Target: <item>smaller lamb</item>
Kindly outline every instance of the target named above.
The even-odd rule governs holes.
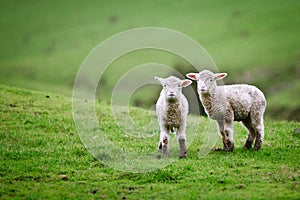
[[[186,98],[182,93],[182,88],[186,87],[192,83],[192,81],[187,79],[181,81],[178,77],[171,76],[167,78],[160,78],[156,76],[153,78],[158,81],[163,87],[158,100],[156,104],[156,111],[159,124],[160,128],[160,139],[158,147],[158,151],[162,151],[163,157],[167,157],[169,152],[170,132],[176,132],[176,137],[179,143],[180,153],[180,157],[183,158],[187,156],[186,141],[186,136],[185,132],[186,128],[186,123],[188,111],[188,102]]]
[[[233,121],[241,121],[248,130],[248,138],[244,146],[245,149],[250,149],[255,139],[254,149],[258,151],[261,147],[262,141],[264,137],[264,128],[263,117],[266,106],[266,100],[264,95],[257,87],[245,84],[241,84],[218,86],[217,85],[216,81],[222,79],[228,75],[225,73],[214,73],[208,70],[204,70],[199,73],[188,73],[186,76],[191,79],[197,81],[197,88],[200,100],[205,109],[205,111],[209,117],[217,121],[223,141],[223,151],[233,151],[234,147],[233,126]]]

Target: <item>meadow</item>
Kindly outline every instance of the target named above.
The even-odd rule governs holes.
[[[77,133],[71,110],[71,98],[57,94],[36,92],[0,85],[0,92],[0,125],[0,199],[7,199],[148,199],[293,199],[298,199],[300,195],[300,159],[299,140],[300,136],[299,123],[283,121],[266,121],[266,136],[261,150],[257,151],[241,149],[247,136],[246,130],[239,124],[235,124],[235,150],[231,153],[216,151],[210,151],[203,155],[201,146],[205,141],[205,127],[209,120],[203,117],[196,117],[201,123],[195,134],[194,129],[188,129],[187,133],[188,137],[194,135],[190,141],[187,159],[175,159],[164,167],[146,172],[134,173],[135,163],[130,166],[132,171],[125,171],[121,163],[114,168],[107,165],[106,161],[97,156],[98,160],[90,154]],[[111,142],[118,147],[124,150],[140,154],[144,152],[155,151],[159,136],[157,131],[150,137],[142,139],[126,136],[120,127],[115,125],[115,121],[112,117],[110,105],[99,101],[96,106],[99,111],[99,126],[104,129],[103,133],[108,134]],[[140,116],[145,114],[144,109],[133,109],[131,114],[137,123],[145,123],[140,120]],[[178,154],[178,145],[174,143],[172,151]],[[221,147],[221,139],[216,136],[216,145]],[[156,130],[157,126],[153,126],[152,130]]]
[[[0,8],[0,199],[268,199],[300,199],[300,111],[300,81],[299,77],[300,39],[300,1],[257,1],[230,1],[190,0],[185,2],[168,0],[157,2],[148,0],[142,1],[37,1],[0,1]],[[265,125],[265,138],[261,151],[242,150],[248,133],[241,124],[235,123],[235,150],[230,153],[212,150],[214,146],[222,147],[222,142],[216,131],[215,123],[206,117],[190,114],[187,132],[188,142],[188,158],[178,159],[178,145],[173,136],[170,158],[158,159],[156,150],[159,137],[158,126],[152,106],[158,98],[160,86],[141,87],[132,94],[129,105],[115,105],[111,107],[112,94],[115,84],[129,71],[137,66],[149,63],[158,63],[169,66],[183,74],[195,69],[187,61],[169,52],[153,49],[143,49],[123,55],[110,64],[99,81],[95,102],[84,101],[95,105],[95,114],[98,125],[90,127],[84,132],[79,126],[72,102],[72,90],[77,72],[86,57],[97,45],[115,34],[131,29],[144,27],[161,27],[176,30],[192,38],[203,46],[216,64],[219,71],[228,73],[224,83],[247,83],[257,85],[267,96],[267,105]],[[135,155],[141,155],[142,160],[136,159]],[[83,83],[90,83],[87,78]],[[158,76],[163,72],[157,70]],[[90,125],[87,119],[86,126]]]
[[[57,1],[42,2],[30,1],[13,1],[1,2],[0,13],[1,22],[0,41],[0,83],[36,90],[53,92],[71,96],[74,80],[79,67],[90,51],[100,43],[113,35],[133,28],[152,27],[160,27],[172,29],[183,33],[195,40],[204,47],[215,62],[219,71],[227,72],[229,76],[224,80],[226,84],[235,83],[249,83],[257,86],[266,93],[268,103],[266,115],[273,119],[299,120],[299,94],[300,85],[299,78],[300,34],[299,17],[300,1],[256,1],[242,2],[237,0],[231,1],[217,1],[213,3],[207,0],[197,1],[191,0],[184,3],[171,1],[158,2],[146,1],[92,1],[88,3],[80,1],[65,2]],[[173,54],[153,49],[144,49],[126,54],[113,62],[105,72],[100,82],[99,98],[110,102],[112,89],[121,76],[129,70],[136,66],[147,63],[159,63],[167,65],[176,69],[183,73],[189,70],[195,70],[191,65]],[[159,87],[149,89],[157,92],[153,96],[142,90],[136,92],[136,101],[133,105],[147,108],[154,104],[159,92]]]

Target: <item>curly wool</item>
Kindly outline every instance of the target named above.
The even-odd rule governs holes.
[[[175,102],[168,102],[167,105],[166,115],[167,116],[163,117],[164,124],[167,130],[171,131],[173,134],[175,131],[175,129],[177,129],[181,126],[183,121],[182,118],[182,113],[179,102],[177,101]]]
[[[192,79],[197,81],[198,94],[206,112],[209,117],[217,121],[223,140],[223,149],[226,151],[232,151],[234,147],[233,130],[233,121],[242,121],[246,128],[248,129],[249,133],[244,147],[248,149],[252,146],[254,139],[255,139],[254,149],[257,150],[261,148],[261,144],[264,137],[264,130],[263,117],[266,106],[266,100],[264,95],[257,87],[245,84],[241,84],[217,86],[216,80],[224,78],[227,74],[225,73],[219,73],[215,74],[207,69],[199,73],[190,73],[186,75]]]
[[[206,112],[210,118],[214,119],[227,118],[232,118],[233,116],[234,121],[241,121],[246,119],[250,116],[250,112],[255,110],[259,112],[266,107],[266,103],[265,98],[263,94],[257,87],[245,84],[238,84],[234,85],[230,85],[220,86],[216,87],[215,92],[206,94],[200,94],[201,101],[204,107]]]
[[[170,137],[170,132],[176,132],[176,136],[179,143],[180,151],[180,157],[187,157],[186,142],[186,136],[185,132],[186,128],[186,120],[188,112],[188,101],[182,93],[182,87],[185,87],[193,83],[189,80],[180,80],[179,78],[172,76],[165,79],[157,77],[154,78],[164,86],[157,101],[156,106],[157,118],[159,123],[160,129],[160,139],[158,147],[159,150],[162,150],[164,156],[168,156],[169,143]]]

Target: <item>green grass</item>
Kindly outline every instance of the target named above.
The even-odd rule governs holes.
[[[198,131],[190,129],[186,132],[190,139],[189,156],[185,159],[177,159],[172,163],[163,168],[151,172],[139,173],[133,173],[116,170],[100,162],[89,153],[81,141],[75,127],[72,115],[71,98],[52,93],[43,93],[0,85],[0,199],[43,199],[47,198],[56,199],[176,199],[300,199],[300,143],[300,123],[294,122],[265,120],[265,139],[262,149],[256,152],[251,150],[247,151],[242,149],[246,136],[246,130],[239,124],[235,124],[235,149],[233,153],[216,152],[212,151],[206,156],[201,156],[203,143],[207,142],[206,127],[211,128],[211,123],[207,118],[191,116],[189,120],[198,119],[200,123]],[[151,127],[155,134],[143,139],[125,135],[116,124],[111,112],[110,106],[103,102],[97,102],[96,105],[98,118],[100,123],[98,128],[119,148],[135,153],[150,152],[155,152],[158,139],[157,126]],[[130,116],[139,125],[147,124],[155,117],[152,112],[137,108],[130,108]],[[177,144],[173,143],[174,159],[178,150]],[[222,145],[219,138],[216,145]],[[212,133],[214,138],[218,134]]]
[[[225,79],[225,83],[249,83],[257,85],[266,93],[269,104],[267,115],[272,118],[287,119],[300,119],[297,110],[300,106],[300,102],[293,99],[300,99],[298,89],[300,84],[299,79],[299,72],[300,40],[299,35],[300,1],[287,0],[283,2],[278,0],[270,1],[227,1],[191,0],[184,2],[167,0],[162,2],[144,1],[91,1],[87,3],[82,1],[47,1],[43,2],[33,1],[2,1],[0,8],[0,22],[1,26],[0,35],[0,83],[42,91],[54,92],[71,96],[72,86],[79,66],[91,50],[101,42],[113,35],[132,28],[153,26],[169,28],[179,31],[193,38],[205,48],[214,60],[221,71],[228,72],[229,76]],[[101,84],[101,99],[109,101],[113,87],[121,76],[130,69],[138,65],[153,62],[165,64],[174,67],[182,65],[184,69],[190,66],[180,58],[169,53],[155,50],[142,50],[131,53],[120,58],[110,66],[104,75],[104,80]],[[152,105],[155,99],[141,93],[136,98],[139,105]]]

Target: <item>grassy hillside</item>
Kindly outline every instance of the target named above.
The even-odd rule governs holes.
[[[0,12],[0,22],[1,26],[0,35],[0,82],[25,88],[71,95],[72,86],[78,69],[83,60],[96,45],[114,34],[136,27],[155,26],[169,28],[179,31],[191,37],[204,46],[214,60],[221,71],[230,73],[225,83],[245,82],[257,85],[265,92],[269,103],[267,113],[270,118],[292,119],[300,119],[299,114],[300,102],[295,100],[300,98],[299,93],[300,82],[299,77],[300,34],[299,17],[300,1],[258,1],[229,1],[191,0],[183,2],[167,0],[162,2],[144,1],[92,1],[88,2],[80,1],[53,1],[45,2],[31,1],[1,1]],[[117,80],[128,70],[138,65],[151,62],[160,63],[180,68],[184,71],[191,66],[178,57],[166,52],[151,50],[142,50],[131,53],[120,58],[110,66],[101,82],[101,99],[110,100],[111,91]],[[154,98],[147,96],[148,92],[141,91],[137,96],[136,105],[148,106],[153,104]]]
[[[143,173],[132,173],[115,170],[100,162],[88,153],[78,136],[72,116],[71,98],[52,93],[42,93],[0,85],[0,199],[16,198],[33,199],[133,199],[264,199],[300,199],[300,148],[299,150],[300,124],[295,122],[277,121],[271,121],[267,120],[265,125],[266,135],[262,149],[258,152],[241,150],[246,137],[246,132],[240,124],[235,124],[235,150],[231,153],[216,152],[212,151],[206,156],[199,157],[202,153],[201,145],[206,142],[205,129],[210,122],[207,118],[190,116],[189,120],[195,118],[200,121],[200,126],[196,133],[193,129],[188,130],[187,136],[195,135],[189,150],[189,156],[185,159],[179,159],[165,167],[151,172]],[[158,139],[157,126],[152,127],[155,134],[142,139],[132,136],[126,137],[118,125],[116,126],[110,107],[103,102],[98,102],[96,105],[98,116],[100,122],[99,129],[110,136],[110,140],[118,147],[137,153],[148,151],[155,151]],[[140,116],[145,116],[146,110],[130,108],[132,118],[138,123],[143,123]],[[175,144],[173,151],[179,150]],[[156,118],[152,114],[147,118]],[[141,147],[140,139],[144,141]],[[218,138],[217,145],[221,144]]]

